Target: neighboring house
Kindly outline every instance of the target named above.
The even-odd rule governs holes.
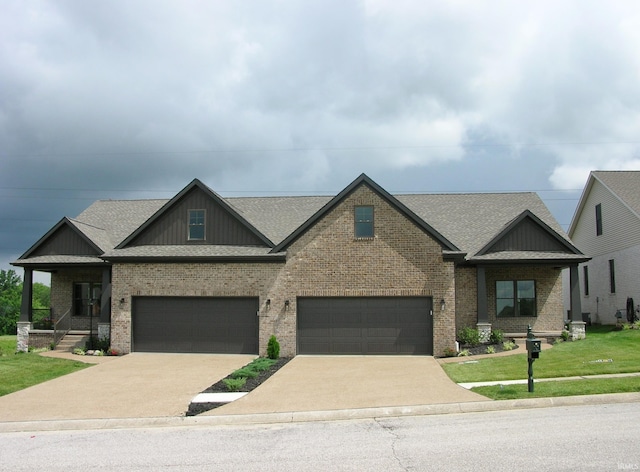
[[[69,317],[72,330],[98,326],[99,337],[109,337],[112,346],[122,352],[143,351],[247,353],[264,354],[271,334],[281,342],[281,355],[312,354],[412,354],[441,355],[454,348],[458,329],[477,326],[486,337],[492,329],[524,334],[529,324],[537,333],[563,330],[562,268],[576,268],[588,259],[572,244],[536,193],[421,195],[393,196],[363,174],[335,197],[267,197],[223,198],[196,179],[170,200],[97,201],[75,219],[64,218],[13,264],[25,268],[23,304],[19,329],[20,348],[26,348],[31,328],[30,294],[34,270],[51,272],[51,298],[54,318]]]
[[[579,272],[581,280],[580,289],[582,310],[589,315],[593,323],[612,324],[616,323],[616,313],[619,309],[624,322],[627,318],[627,298],[633,298],[636,306],[640,301],[640,171],[592,171],[589,177],[569,229],[569,235],[576,246],[592,259],[579,265]]]

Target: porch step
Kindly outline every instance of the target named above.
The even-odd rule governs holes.
[[[72,352],[74,348],[79,347],[84,348],[86,344],[89,340],[89,334],[79,333],[81,334],[71,334],[71,331],[69,334],[65,335],[55,348],[55,351]]]

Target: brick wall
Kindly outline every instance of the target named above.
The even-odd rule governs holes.
[[[489,319],[493,329],[500,329],[506,332],[516,332],[525,333],[530,323],[534,331],[562,331],[564,324],[562,293],[562,281],[561,270],[548,266],[519,266],[517,267],[505,267],[487,268],[486,273]],[[496,318],[495,289],[496,280],[532,280],[536,280],[537,317]]]
[[[453,347],[455,340],[455,283],[453,262],[443,262],[441,246],[366,187],[361,187],[290,246],[285,263],[157,264],[115,264],[113,268],[111,334],[113,347],[127,353],[131,348],[131,296],[256,296],[260,298],[259,343],[260,354],[265,354],[269,337],[274,333],[281,344],[281,356],[296,355],[296,335],[297,297],[320,296],[431,296],[434,300],[434,353],[439,355],[448,347]],[[356,240],[353,234],[353,210],[355,205],[375,205],[375,238]],[[446,301],[446,309],[442,313],[439,308],[441,298]],[[286,299],[290,305],[285,308]]]

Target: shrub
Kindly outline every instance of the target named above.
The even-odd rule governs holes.
[[[486,348],[486,353],[489,354],[493,354],[495,353],[495,349],[494,346],[491,345]]]
[[[467,349],[462,349],[458,354],[458,356],[463,357],[469,356],[470,355],[470,351]]]
[[[569,339],[569,332],[567,330],[563,330],[561,334],[561,339],[564,341],[568,341]]]
[[[497,330],[492,330],[490,335],[489,340],[491,344],[498,344],[502,343],[504,339],[504,334],[502,330],[496,329]]]
[[[235,392],[240,390],[245,384],[247,379],[243,377],[239,378],[231,378],[223,379],[223,381],[229,391]]]
[[[515,344],[514,342],[510,341],[507,341],[503,342],[503,350],[506,351],[510,351],[514,349],[516,345]]]
[[[273,334],[268,341],[267,350],[267,354],[269,359],[271,359],[275,360],[279,358],[280,347],[279,343],[276,338]]]
[[[457,354],[456,350],[455,350],[451,348],[445,348],[444,352],[444,356],[447,357],[455,357]]]
[[[470,327],[465,327],[459,331],[458,335],[458,339],[461,344],[470,346],[474,347],[480,344],[480,334],[478,330]]]
[[[267,370],[275,364],[275,360],[267,358],[261,357],[251,362],[247,367],[249,367],[255,371],[260,372]]]
[[[258,376],[258,372],[253,369],[252,369],[250,365],[248,365],[244,367],[233,372],[230,376],[235,379],[240,378],[255,378]]]
[[[79,347],[77,347],[72,350],[73,354],[78,355],[85,355],[86,353],[87,352],[83,349]]]

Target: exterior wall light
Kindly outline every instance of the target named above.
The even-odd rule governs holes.
[[[446,304],[444,299],[441,299],[440,304],[441,311],[444,312],[446,307]]]
[[[265,304],[267,309],[269,308],[271,304],[271,300],[269,299],[267,299]]]
[[[288,310],[290,305],[290,301],[288,300],[286,300],[284,304],[285,310]]]

